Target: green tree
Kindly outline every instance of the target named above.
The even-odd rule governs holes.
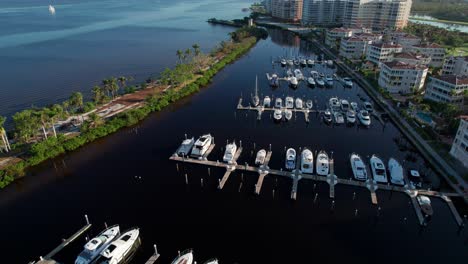
[[[27,109],[17,113],[13,115],[13,119],[15,127],[15,136],[19,141],[23,143],[27,143],[31,138],[36,138],[37,131],[40,127],[40,121],[37,115],[36,116],[32,110]]]
[[[6,132],[4,128],[4,124],[6,120],[6,117],[0,116],[0,135],[2,139],[2,141],[4,145],[4,150],[7,152],[11,150],[11,149],[8,138]]]
[[[79,92],[73,92],[69,99],[70,106],[76,109],[81,109],[83,105],[83,95]]]
[[[192,53],[191,49],[186,49],[184,55],[184,60],[188,60],[190,57]]]
[[[182,50],[177,50],[176,52],[177,58],[178,56],[179,63],[182,63],[183,56],[184,54]]]
[[[123,90],[126,86],[126,82],[128,81],[128,78],[124,76],[120,76],[119,78],[118,76],[118,81],[120,84],[120,86]]]
[[[99,86],[97,85],[95,86],[94,86],[92,90],[93,96],[93,100],[96,104],[100,104],[103,100],[105,96],[103,89]]]
[[[193,44],[192,47],[194,51],[195,56],[199,56],[201,52],[200,50],[200,46],[197,44]]]

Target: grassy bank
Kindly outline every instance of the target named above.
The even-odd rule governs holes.
[[[199,91],[203,87],[207,86],[214,76],[227,65],[233,62],[251,49],[256,43],[260,39],[265,37],[266,31],[255,28],[241,28],[231,33],[232,41],[227,42],[223,42],[211,53],[215,61],[210,67],[199,72],[198,78],[194,78],[192,82],[182,81],[180,85],[174,86],[170,89],[155,93],[147,97],[145,102],[141,107],[123,112],[107,120],[98,120],[87,121],[83,126],[79,135],[74,137],[69,137],[59,134],[55,137],[50,137],[42,141],[31,144],[25,156],[24,160],[0,170],[0,188],[5,187],[16,179],[25,175],[26,169],[39,164],[47,160],[77,149],[97,139],[102,138],[117,131],[122,128],[133,126],[145,118],[151,113],[160,111],[172,103]],[[165,74],[161,74],[161,82],[171,82],[171,70],[166,69]],[[181,62],[173,71],[185,67]]]

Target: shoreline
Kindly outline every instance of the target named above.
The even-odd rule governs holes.
[[[431,19],[421,18],[412,16],[409,18],[410,20],[421,21],[434,22],[448,24],[464,26],[468,26],[468,22],[459,21],[455,21],[439,19],[433,18],[435,19]]]

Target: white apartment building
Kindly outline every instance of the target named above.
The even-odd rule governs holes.
[[[454,57],[456,56],[451,56],[446,58],[442,69],[442,74],[447,74],[464,75],[468,75],[468,56],[460,56]]]
[[[271,6],[270,4],[271,13],[272,17],[279,18],[285,20],[296,22],[301,20],[303,11],[302,9],[303,5],[303,0],[271,0]]]
[[[428,84],[426,88],[425,98],[433,101],[452,104],[456,105],[462,108],[464,105],[464,94],[465,90],[468,90],[468,76],[446,75],[440,76],[434,76],[429,78]]]
[[[404,62],[409,64],[416,65],[428,66],[431,60],[431,58],[423,54],[412,53],[410,52],[404,52],[395,54],[393,59],[396,61]]]
[[[347,0],[303,0],[303,6],[302,23],[308,25],[323,25],[327,26],[332,25],[338,25],[343,23],[344,9],[345,4]]]
[[[409,64],[404,62],[398,61],[394,61],[390,62],[385,62],[381,64],[381,69],[378,81],[379,86],[391,93],[395,93],[406,94],[421,90],[423,88],[425,80],[427,75],[428,67],[419,65]]]
[[[402,46],[397,44],[385,43],[374,43],[370,45],[369,44],[366,55],[366,59],[380,67],[380,64],[384,62],[388,62],[392,60],[393,60],[394,54],[403,52],[402,51]]]
[[[468,116],[462,116],[460,119],[460,124],[455,138],[450,151],[450,154],[461,162],[462,162],[465,167],[468,167]]]
[[[326,31],[325,44],[330,47],[335,48],[336,48],[340,45],[338,43],[340,42],[342,38],[348,38],[352,36],[353,34],[353,30],[349,28],[345,28],[341,27],[342,28],[334,28]]]
[[[419,37],[399,31],[395,31],[391,33],[390,34],[391,41],[402,46],[403,47],[403,51],[410,51],[412,47],[412,46],[419,45],[421,44],[421,40]]]
[[[355,34],[349,38],[343,38],[340,44],[339,55],[346,58],[350,60],[357,60],[361,58],[366,55],[367,49],[370,44],[375,43],[380,43],[382,40],[382,35],[378,34],[360,33],[362,34]]]
[[[411,52],[423,54],[431,58],[431,61],[429,65],[433,67],[442,67],[444,62],[445,54],[445,48],[437,44],[433,43],[431,44],[426,44],[414,45],[411,49],[410,47]]]

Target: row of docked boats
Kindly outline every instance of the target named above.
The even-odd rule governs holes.
[[[308,66],[311,67],[315,65],[316,64],[325,64],[330,67],[333,66],[333,61],[331,60],[315,60],[311,58],[307,59],[308,58],[301,58],[289,59],[283,58],[279,61],[282,67],[290,66],[300,66],[304,67]]]
[[[390,158],[388,162],[388,174],[387,169],[382,159],[375,155],[372,155],[370,159],[370,166],[372,178],[378,183],[382,183],[385,184],[389,182],[396,185],[401,186],[405,185],[404,173],[403,168],[399,162],[395,158]],[[370,176],[367,166],[361,156],[353,152],[350,157],[351,168],[352,168],[354,178],[357,180],[364,181],[368,180]]]
[[[328,176],[329,172],[330,161],[327,152],[323,151],[318,152],[316,159],[315,159],[312,151],[308,148],[304,148],[301,153],[299,162],[297,160],[297,156],[295,148],[290,148],[286,150],[285,164],[285,168],[289,170],[293,170],[297,168],[297,165],[299,165],[299,169],[302,173],[309,174],[313,174],[315,169],[315,174],[322,176]],[[313,165],[315,160],[315,166]]]
[[[370,114],[373,110],[372,104],[369,102],[364,102],[362,110],[360,109],[357,103],[353,102],[349,103],[346,99],[340,99],[336,97],[329,98],[329,108],[324,113],[324,121],[328,122],[332,122],[334,118],[335,123],[340,124],[344,123],[346,118],[346,123],[353,124],[357,121],[362,125],[367,127],[371,125],[371,121]]]

